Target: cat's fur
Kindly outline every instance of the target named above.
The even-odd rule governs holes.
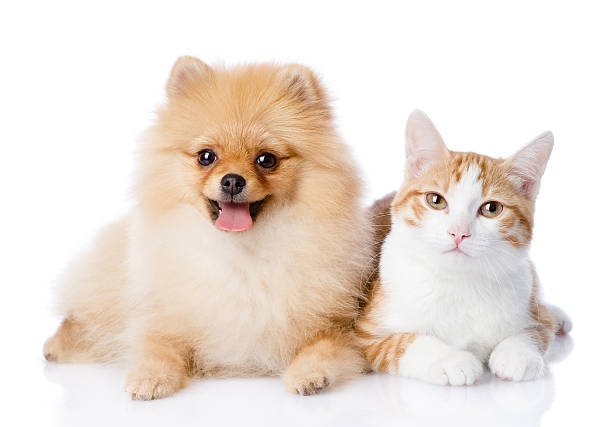
[[[474,383],[483,372],[484,362],[498,378],[528,381],[541,375],[545,366],[543,356],[555,334],[568,332],[571,327],[570,319],[559,308],[543,305],[539,295],[539,281],[529,257],[529,246],[532,234],[535,201],[541,178],[553,146],[553,135],[546,132],[508,159],[494,159],[483,155],[448,151],[432,122],[421,112],[415,111],[408,120],[406,132],[406,157],[405,182],[399,191],[376,204],[372,212],[379,239],[390,229],[382,247],[379,276],[375,281],[370,300],[359,322],[357,331],[372,369],[377,371],[392,372],[438,384],[464,385]],[[503,203],[501,213],[495,217],[484,217],[479,208],[491,200]],[[427,201],[428,192],[443,195],[447,205],[444,209],[434,209]]]
[[[124,387],[136,399],[154,399],[172,394],[195,376],[282,374],[289,391],[309,395],[360,373],[367,365],[352,333],[362,285],[371,256],[369,226],[359,202],[362,187],[348,149],[336,134],[326,92],[309,68],[297,65],[280,66],[269,64],[212,68],[195,58],[183,57],[175,64],[166,88],[168,99],[140,149],[134,212],[103,230],[91,246],[70,267],[62,281],[59,303],[65,321],[43,347],[46,359],[61,362],[101,362],[127,360],[131,367]],[[219,200],[220,182],[228,172],[246,177],[245,202],[265,201],[250,230],[224,232],[214,225],[219,212],[208,200]],[[275,168],[263,169],[254,162],[262,151],[276,154],[279,162]],[[198,152],[212,147],[219,157],[210,167],[198,164]]]

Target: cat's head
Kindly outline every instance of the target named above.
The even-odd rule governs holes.
[[[403,230],[422,254],[429,256],[437,256],[452,263],[459,262],[463,264],[471,259],[509,255],[520,252],[529,245],[532,236],[534,204],[542,176],[553,147],[553,137],[550,131],[541,135],[507,159],[495,159],[475,153],[454,152],[447,149],[440,135],[428,117],[420,111],[414,111],[408,120],[406,130],[406,153],[405,182],[392,202],[393,227]]]

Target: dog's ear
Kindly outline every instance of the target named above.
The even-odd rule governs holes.
[[[281,77],[286,87],[289,94],[305,104],[310,105],[327,106],[328,102],[327,94],[325,90],[314,72],[307,67],[299,64],[289,64],[281,68]]]
[[[185,94],[194,83],[202,81],[211,78],[213,74],[213,70],[206,64],[197,58],[189,56],[182,56],[177,59],[171,71],[166,87],[166,93],[169,98],[179,96]]]

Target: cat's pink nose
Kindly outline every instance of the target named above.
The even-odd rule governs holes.
[[[461,231],[454,231],[450,232],[448,233],[453,239],[455,243],[457,248],[458,248],[460,244],[464,239],[469,237],[472,235],[467,232]]]

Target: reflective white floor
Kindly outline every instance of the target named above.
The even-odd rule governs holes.
[[[407,425],[435,425],[446,426],[461,419],[471,426],[537,426],[544,415],[552,406],[554,398],[554,380],[551,376],[543,380],[526,384],[515,384],[488,380],[479,386],[458,388],[429,386],[409,380],[383,375],[370,375],[323,395],[311,397],[294,396],[285,392],[279,379],[267,378],[199,381],[170,399],[150,402],[131,402],[125,394],[118,393],[119,372],[105,368],[50,366],[45,370],[45,377],[56,385],[56,405],[53,422],[58,426],[77,425],[138,425],[146,421],[146,425],[226,425],[302,425],[306,426]]]
[[[551,353],[551,372],[541,380],[525,383],[503,382],[488,375],[473,387],[440,387],[390,375],[368,375],[317,396],[301,397],[286,393],[280,378],[257,378],[198,380],[170,398],[148,402],[131,401],[121,388],[123,368],[107,366],[46,364],[39,355],[19,360],[16,369],[31,367],[21,371],[22,381],[9,396],[8,416],[25,425],[85,426],[160,425],[211,425],[288,426],[393,426],[397,425],[428,426],[466,425],[473,426],[505,426],[574,425],[585,420],[584,403],[594,400],[587,394],[594,393],[601,398],[604,388],[597,390],[591,385],[578,386],[580,372],[573,349],[573,337],[558,338]],[[593,410],[585,414],[594,417]]]

